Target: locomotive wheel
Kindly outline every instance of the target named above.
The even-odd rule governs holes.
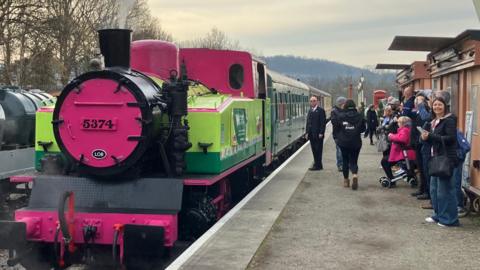
[[[192,201],[189,208],[186,209],[181,215],[181,224],[182,228],[181,231],[183,239],[188,240],[194,240],[199,237],[215,223],[216,219],[216,214],[217,210],[215,206],[211,203],[211,199],[208,197],[204,197],[202,196]]]
[[[387,179],[383,179],[381,183],[382,187],[386,188],[390,188],[392,183],[391,182],[391,181]]]
[[[209,225],[207,221],[208,219],[205,214],[199,209],[195,208],[191,208],[186,211],[185,216],[183,221],[185,224],[185,228],[184,232],[186,237],[184,238],[194,240],[201,236],[209,227]]]

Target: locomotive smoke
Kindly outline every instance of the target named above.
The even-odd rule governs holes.
[[[132,9],[134,4],[135,4],[135,0],[122,0],[120,1],[119,2],[118,24],[118,27],[122,29],[126,27],[127,16]]]

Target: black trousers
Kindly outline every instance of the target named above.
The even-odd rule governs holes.
[[[384,170],[386,175],[389,179],[393,179],[394,178],[392,170],[392,166],[397,164],[399,162],[389,162],[388,159],[382,158],[381,163],[382,167]],[[409,177],[413,177],[415,172],[414,170],[415,170],[416,165],[415,161],[408,161],[410,162],[409,164],[411,169],[409,170],[407,170],[407,174]]]
[[[420,179],[418,179],[420,183],[419,188],[419,192],[423,194],[424,193],[430,194],[429,193],[429,184],[427,187],[427,183],[429,183],[429,179],[424,170],[423,158],[422,156],[421,145],[417,145],[415,149],[416,159],[416,166],[420,173]]]
[[[361,148],[356,149],[352,149],[343,147],[340,146],[342,155],[343,163],[342,170],[344,178],[347,179],[349,176],[349,169],[352,173],[353,174],[357,174],[358,172],[358,159],[360,151]]]
[[[375,130],[377,129],[373,128],[368,128],[366,132],[368,132],[365,134],[368,134],[370,141],[370,143],[374,144],[373,143],[373,135],[375,135]]]
[[[323,152],[323,143],[324,139],[322,138],[311,138],[310,141],[310,143],[314,159],[314,165],[312,165],[316,168],[323,168],[322,158]]]
[[[381,165],[384,170],[386,175],[389,179],[393,179],[394,178],[391,167],[397,163],[398,162],[389,162],[388,159],[386,159],[382,158],[381,163]]]

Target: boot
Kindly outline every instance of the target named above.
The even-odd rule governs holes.
[[[352,178],[352,186],[351,184],[352,190],[357,190],[358,186],[358,176],[354,175]]]
[[[350,180],[347,178],[345,178],[344,181],[344,186],[345,188],[349,188],[350,186]]]

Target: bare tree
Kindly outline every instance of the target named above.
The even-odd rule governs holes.
[[[137,0],[127,18],[127,28],[133,29],[133,40],[148,39],[155,39],[167,41],[173,41],[172,35],[164,30],[161,26],[158,19],[152,16],[151,12],[148,6],[147,1],[143,0]]]
[[[17,64],[22,71],[20,77],[24,76],[24,61],[26,52],[27,34],[31,31],[30,29],[34,24],[34,22],[37,18],[37,11],[42,7],[42,1],[24,0],[2,0],[0,3],[0,48],[2,55],[4,68],[3,69],[2,79],[5,84],[12,84],[14,81],[14,61],[17,60]]]
[[[71,78],[86,70],[90,59],[94,56],[95,49],[98,48],[97,29],[118,27],[120,12],[120,4],[118,0],[0,0],[0,69],[0,82],[25,86],[29,85],[50,89],[66,84]],[[167,40],[172,41],[172,36],[161,28],[156,18],[152,16],[145,0],[136,0],[133,10],[128,13],[128,24],[134,31],[134,39],[142,39],[149,38]]]
[[[228,37],[224,32],[215,27],[210,30],[205,37],[183,42],[181,43],[181,47],[205,48],[222,50],[221,49],[237,50],[241,49],[238,40],[233,40]]]

